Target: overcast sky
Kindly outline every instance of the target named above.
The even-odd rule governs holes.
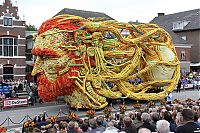
[[[27,24],[36,25],[34,26],[38,27],[42,24],[41,23],[50,18],[56,14],[61,10],[64,8],[67,8],[83,10],[100,12],[104,13],[117,20],[121,22],[135,21],[137,20],[140,22],[147,22],[151,21],[154,17],[156,17],[158,12],[167,14],[171,14],[184,11],[200,8],[200,0],[17,0],[12,0],[14,5],[15,3],[16,5],[16,1],[19,9],[19,14],[22,19],[25,18]],[[2,4],[4,0],[0,0],[0,4]]]

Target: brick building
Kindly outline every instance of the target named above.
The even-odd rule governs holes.
[[[25,50],[26,44],[25,46],[26,41],[25,36],[25,21],[20,20],[18,13],[18,7],[12,4],[13,3],[9,0],[5,0],[0,6],[0,80],[5,79],[3,80],[10,79],[14,79],[16,80],[21,79],[25,79],[25,71],[26,67],[25,62],[26,57],[25,56]]]

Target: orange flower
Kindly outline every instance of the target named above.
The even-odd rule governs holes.
[[[96,114],[97,113],[93,110],[89,110],[86,112],[89,118],[93,118]]]
[[[123,104],[119,106],[119,109],[122,114],[125,113],[126,109],[127,111],[127,106]]]
[[[181,100],[175,99],[174,99],[172,103],[174,104],[178,104],[180,101]]]
[[[153,106],[155,106],[155,102],[151,101],[146,104],[150,107]]]
[[[104,108],[103,113],[104,113],[106,118],[107,118],[111,115],[112,109],[110,108],[106,108],[108,107]]]
[[[73,112],[70,112],[66,117],[67,120],[69,121],[73,120],[77,120],[79,118],[77,114]]]
[[[191,103],[193,100],[189,98],[188,98],[185,100],[187,103]]]
[[[164,100],[160,100],[160,104],[163,105],[164,105],[168,102],[167,101],[163,99]]]
[[[0,127],[0,133],[2,132],[6,132],[7,130],[8,129],[4,127]]]
[[[141,106],[141,104],[137,103],[138,104],[133,104],[133,107],[136,108],[140,108]]]
[[[35,125],[35,123],[33,121],[29,120],[25,122],[24,125],[25,128],[34,127]]]

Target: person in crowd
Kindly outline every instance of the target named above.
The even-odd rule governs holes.
[[[59,124],[55,123],[53,126],[53,128],[55,128],[58,132],[59,130]]]
[[[169,111],[165,111],[164,114],[164,120],[168,121],[170,125],[170,130],[171,132],[175,132],[175,128],[176,128],[173,120],[172,117],[171,113]]]
[[[82,131],[79,127],[77,122],[75,121],[70,121],[68,125],[68,129],[67,132],[70,133],[81,133]]]
[[[17,96],[14,90],[12,90],[11,96],[12,98],[16,98]]]
[[[176,126],[176,128],[180,126],[183,126],[184,125],[183,121],[183,117],[181,113],[182,112],[178,112],[176,116],[175,122]]]
[[[103,125],[104,120],[103,116],[99,116],[96,118],[97,126],[97,130],[99,130],[103,132],[105,131],[105,127]]]
[[[141,114],[143,115],[141,117],[143,122],[142,126],[138,127],[141,128],[146,128],[150,130],[151,132],[155,132],[156,127],[154,126],[156,125],[151,124],[151,118],[150,114],[149,114],[145,112]]]
[[[41,114],[37,116],[37,120],[38,122],[42,122],[42,115]]]
[[[120,130],[123,128],[124,128],[124,121],[123,123],[124,115],[122,114],[117,115],[120,117],[117,119],[120,119],[116,121],[119,123],[115,126]]]
[[[156,122],[160,119],[159,117],[159,113],[157,112],[153,112],[151,113],[152,123],[155,127],[156,126]]]
[[[34,100],[33,96],[34,96],[32,91],[30,91],[28,98],[28,99],[31,103],[31,105],[34,105]]]
[[[149,129],[145,128],[140,128],[138,131],[138,133],[152,133]]]
[[[185,89],[188,85],[187,86],[188,82],[188,81],[187,77],[185,77],[182,79],[183,89]]]
[[[156,127],[157,133],[169,133],[170,131],[170,123],[168,121],[164,120],[159,120],[158,122],[157,120]]]
[[[0,100],[2,100],[6,98],[5,94],[2,92],[1,92],[0,96]]]
[[[180,93],[182,82],[180,78],[177,85],[177,93]]]
[[[199,110],[199,106],[195,105],[193,107],[192,105],[192,110],[194,110],[194,112],[198,112]]]
[[[40,97],[39,99],[39,103],[42,104],[43,102],[43,101]]]
[[[46,131],[49,133],[57,133],[57,129],[55,128],[50,128]]]
[[[34,123],[37,123],[38,121],[38,115],[35,115],[35,116],[33,120]]]
[[[179,126],[176,130],[175,133],[189,133],[200,132],[200,127],[195,123],[194,122],[194,111],[190,109],[183,109],[183,111],[181,113],[183,117],[183,121],[184,125],[183,126]]]
[[[41,130],[39,128],[35,127],[32,132],[33,133],[41,133]]]
[[[160,113],[160,119],[164,119],[164,112],[167,111],[165,107],[164,107],[159,110],[161,110]]]
[[[62,132],[67,132],[67,127],[68,125],[66,121],[60,121],[59,126],[59,130]]]
[[[88,123],[83,122],[83,125],[82,123],[81,128],[83,133],[87,133],[89,126],[88,128]]]
[[[120,130],[115,127],[114,126],[114,121],[111,121],[107,123],[107,125],[106,130],[102,133],[118,133],[119,131]]]
[[[199,117],[199,116],[198,112],[194,112],[194,123],[195,123],[199,126],[200,126],[200,122],[198,121]]]
[[[125,116],[123,120],[124,124],[124,128],[121,130],[124,131],[127,133],[137,133],[137,129],[136,128],[132,122],[132,119],[129,117]]]
[[[15,85],[13,89],[15,92],[18,91],[18,87]]]
[[[171,104],[172,102],[172,93],[168,93],[167,98],[166,96],[167,104]]]
[[[33,101],[36,103],[37,103],[37,99],[38,95],[37,87],[36,86],[32,89],[33,95],[33,99],[34,97]]]
[[[87,132],[90,133],[94,133],[98,132],[99,133],[103,133],[103,131],[98,129],[97,128],[97,121],[93,118],[94,119],[89,119],[89,125],[91,128],[91,130]]]
[[[23,91],[23,85],[19,79],[18,88],[18,90],[21,91]]]
[[[133,120],[133,123],[135,126],[137,130],[140,126],[142,126],[143,123],[141,117],[141,112],[137,112],[136,114],[136,118],[137,119]]]

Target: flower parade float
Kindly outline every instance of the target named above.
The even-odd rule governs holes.
[[[157,25],[153,24],[137,24],[139,25],[118,22],[114,20],[102,21],[100,19],[90,18],[87,19],[77,16],[65,14],[62,15],[56,16],[44,22],[39,29],[37,35],[35,35],[35,43],[31,53],[36,56],[36,58],[32,74],[33,75],[37,75],[38,85],[38,92],[41,99],[46,102],[55,100],[59,96],[65,96],[65,100],[71,107],[78,108],[100,109],[105,107],[108,105],[107,98],[111,99],[128,98],[136,100],[154,100],[164,98],[168,93],[173,91],[177,83],[180,76],[180,67],[178,58],[170,36],[166,31]],[[128,81],[140,78],[141,82],[138,84],[133,84]],[[120,31],[125,31],[130,34],[125,35]]]

